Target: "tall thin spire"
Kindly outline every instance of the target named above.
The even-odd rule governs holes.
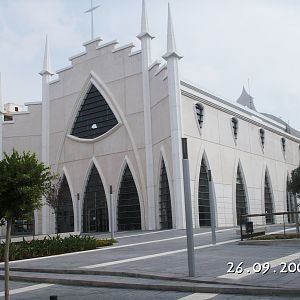
[[[148,20],[147,13],[146,3],[145,0],[143,0],[142,3],[142,9],[141,26],[141,33],[137,36],[140,40],[144,37],[147,36],[151,38],[152,39],[154,38],[149,32]]]
[[[146,5],[145,0],[143,0],[142,3],[141,32],[137,37],[141,40],[142,71],[143,91],[144,117],[144,126],[145,146],[146,168],[147,194],[148,218],[148,224],[147,229],[151,230],[155,229],[155,202],[154,171],[153,148],[152,141],[151,108],[150,84],[149,73],[149,67],[151,63],[151,39],[153,38],[149,33]]]
[[[181,212],[185,210],[183,178],[182,157],[182,145],[181,140],[183,136],[182,121],[181,93],[180,90],[180,80],[178,64],[179,60],[181,57],[177,52],[173,27],[170,4],[168,6],[168,22],[167,45],[167,52],[163,57],[167,62],[167,68],[168,100],[169,106],[172,152],[173,185],[173,189],[175,212],[175,224],[176,228],[185,228],[185,215]]]
[[[48,38],[46,34],[46,38],[44,54],[43,68],[41,72],[39,74],[43,76],[44,74],[53,75],[52,71],[51,70],[50,53],[49,49]]]
[[[167,41],[167,53],[162,57],[166,59],[171,56],[175,56],[179,59],[183,57],[181,56],[177,53],[177,51],[174,32],[173,25],[171,10],[170,3],[168,3],[168,22]]]

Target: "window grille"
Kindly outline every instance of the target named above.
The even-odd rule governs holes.
[[[159,210],[160,220],[160,225],[161,229],[171,229],[172,227],[172,216],[171,199],[167,174],[165,164],[163,159],[162,161],[160,179],[160,199],[159,206],[160,212]]]
[[[266,172],[265,176],[264,195],[265,209],[265,213],[273,213],[273,202],[269,178]],[[274,216],[272,215],[270,216],[266,216],[266,224],[274,224]]]
[[[93,165],[89,177],[86,187],[84,196],[83,217],[83,232],[107,232],[109,229],[109,224],[108,211],[106,197],[105,192],[101,178],[99,174],[95,165]]]
[[[70,134],[79,138],[88,139],[92,139],[102,135],[111,129],[118,124],[118,122],[114,114],[107,103],[104,98],[94,85],[92,85],[87,94],[79,110],[72,130]]]
[[[57,229],[57,233],[69,232],[73,232],[74,230],[74,217],[73,204],[71,195],[68,183],[66,177],[64,176],[61,183],[58,194],[58,202],[56,219]]]
[[[118,231],[127,230],[137,230],[141,229],[141,217],[139,199],[138,193],[136,187],[131,171],[127,165],[124,171],[122,181],[120,186],[118,202]]]
[[[245,192],[245,187],[242,175],[240,168],[240,166],[238,166],[236,181],[236,207],[237,221],[237,225],[240,225],[240,219],[241,215],[247,214],[248,212],[246,197]]]
[[[199,222],[200,226],[211,226],[210,202],[209,188],[208,173],[207,167],[204,159],[202,157],[199,180],[198,195],[198,200],[199,218]]]

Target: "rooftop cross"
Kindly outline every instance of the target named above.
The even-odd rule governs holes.
[[[91,13],[91,40],[95,39],[94,38],[94,25],[93,14],[94,10],[95,10],[101,5],[93,6],[93,0],[91,0],[91,8],[88,10],[84,12],[87,13]]]

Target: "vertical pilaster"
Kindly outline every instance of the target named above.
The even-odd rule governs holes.
[[[137,37],[141,40],[142,58],[142,70],[143,92],[144,113],[145,139],[146,165],[147,190],[148,216],[148,224],[147,229],[155,229],[155,210],[154,187],[153,160],[152,137],[151,112],[150,83],[149,74],[149,68],[151,61],[151,48],[150,44],[153,37],[149,34],[148,29],[148,24],[145,0],[143,0],[142,5],[141,33]]]
[[[50,109],[49,98],[49,83],[50,79],[53,74],[50,67],[50,61],[48,41],[47,36],[46,39],[44,57],[43,70],[39,73],[42,77],[42,160],[46,166],[49,166],[50,161],[49,160],[49,148],[50,132],[49,121],[50,123],[49,116]],[[42,234],[46,234],[49,233],[50,227],[49,220],[50,222],[49,207],[46,205],[44,197],[43,199],[42,214]]]
[[[170,6],[169,3],[168,10],[168,23],[167,46],[167,53],[162,57],[167,61],[169,104],[172,148],[173,181],[175,209],[175,224],[176,228],[185,228],[185,217],[184,213],[185,209],[184,200],[183,172],[182,163],[182,155],[181,138],[183,137],[182,128],[182,119],[181,100],[180,83],[178,67],[178,62],[182,57],[177,54]]]

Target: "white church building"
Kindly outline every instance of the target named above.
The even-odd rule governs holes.
[[[291,171],[299,166],[299,155],[300,133],[289,126],[279,118],[256,111],[252,97],[244,89],[238,101],[229,102],[205,91],[181,79],[178,65],[183,62],[176,48],[171,15],[169,7],[167,42],[167,49],[163,57],[165,63],[151,59],[151,34],[148,28],[146,8],[143,0],[141,32],[138,36],[142,49],[135,51],[133,43],[120,47],[116,41],[105,42],[98,37],[85,43],[83,52],[70,57],[70,65],[57,71],[57,79],[52,80],[49,49],[46,41],[43,69],[40,73],[42,78],[42,102],[26,103],[27,109],[10,112],[11,118],[0,123],[2,150],[9,153],[14,149],[35,152],[40,160],[51,166],[53,172],[60,174],[62,181],[60,193],[61,197],[56,217],[47,205],[34,213],[34,233],[41,234],[60,232],[109,232],[110,186],[112,187],[116,230],[124,230],[185,228],[185,218],[181,138],[187,138],[193,215],[193,223],[196,228],[211,225],[210,202],[214,200],[216,227],[237,226],[241,214],[288,211],[292,209],[291,199],[287,195],[287,180]],[[208,169],[212,175],[212,190],[209,196],[208,179]],[[276,223],[276,217],[266,219],[265,223]]]

